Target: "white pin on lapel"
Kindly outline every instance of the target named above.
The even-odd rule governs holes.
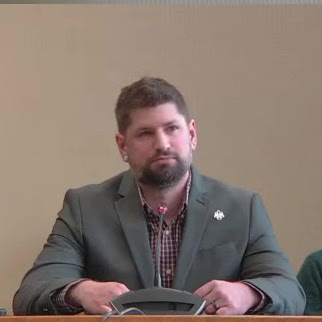
[[[223,220],[221,219],[225,218],[225,216],[223,212],[219,210],[217,210],[214,214],[214,219],[219,220]]]

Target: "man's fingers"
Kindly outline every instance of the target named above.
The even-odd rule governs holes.
[[[206,306],[210,305],[214,305],[211,303],[215,302],[217,303],[215,304],[219,304],[216,301],[219,299],[217,298],[216,297],[216,293],[215,295],[213,291],[211,291],[211,292],[207,294],[207,295],[202,298],[205,300],[206,300]]]
[[[216,310],[214,306],[213,306],[211,302],[208,306],[206,306],[205,310],[206,314],[215,314]]]
[[[205,313],[211,315],[224,315],[233,314],[232,308],[228,307],[230,306],[225,306],[219,307],[221,306],[215,307],[211,302],[205,309]]]
[[[205,298],[206,296],[207,295],[212,291],[214,286],[212,282],[214,281],[212,281],[202,286],[194,292],[194,294],[200,297]]]
[[[111,307],[110,306],[101,304],[102,305],[98,305],[92,306],[84,307],[84,310],[85,314],[89,314],[91,315],[93,314],[98,315],[102,315],[112,311]]]
[[[110,307],[106,305],[101,305],[101,313],[99,314],[106,314],[107,312],[111,312],[112,311],[111,307]]]
[[[114,289],[116,294],[120,295],[125,293],[129,291],[129,290],[125,285],[121,283],[116,283],[115,281],[114,286],[115,288]]]
[[[234,312],[230,307],[224,307],[226,306],[222,307],[217,310],[216,311],[214,314],[219,315],[226,315],[237,314],[235,313]]]
[[[206,299],[206,305],[205,312],[208,314],[215,314],[220,309],[227,307],[227,303],[226,303],[220,299],[213,299],[213,297],[211,298]]]

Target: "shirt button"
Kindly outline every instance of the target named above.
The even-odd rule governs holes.
[[[171,269],[167,269],[166,272],[167,275],[169,275],[173,272],[172,271]]]
[[[169,230],[165,230],[165,234],[168,236],[170,233],[170,231]]]

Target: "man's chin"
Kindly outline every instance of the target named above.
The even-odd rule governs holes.
[[[139,180],[142,183],[150,185],[155,186],[162,189],[168,188],[173,186],[184,176],[185,172],[178,168],[174,166],[162,165],[164,166],[161,166],[156,169],[149,168],[148,171],[144,171],[144,172]]]

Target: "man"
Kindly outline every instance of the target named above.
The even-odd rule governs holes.
[[[130,290],[153,287],[155,274],[156,240],[159,219],[158,208],[161,204],[166,204],[168,209],[162,229],[161,273],[163,286],[192,292],[206,300],[205,314],[234,314],[257,313],[302,314],[305,304],[305,298],[290,266],[280,250],[262,202],[258,195],[203,176],[192,165],[192,156],[197,144],[196,122],[190,118],[185,102],[180,92],[166,81],[156,78],[144,78],[122,89],[115,110],[119,132],[115,138],[123,161],[128,162],[131,169],[102,183],[68,191],[61,211],[46,244],[31,269],[26,275],[14,299],[13,307],[16,314],[40,314],[75,313],[83,310],[89,314],[102,314],[111,310],[109,300]]]

